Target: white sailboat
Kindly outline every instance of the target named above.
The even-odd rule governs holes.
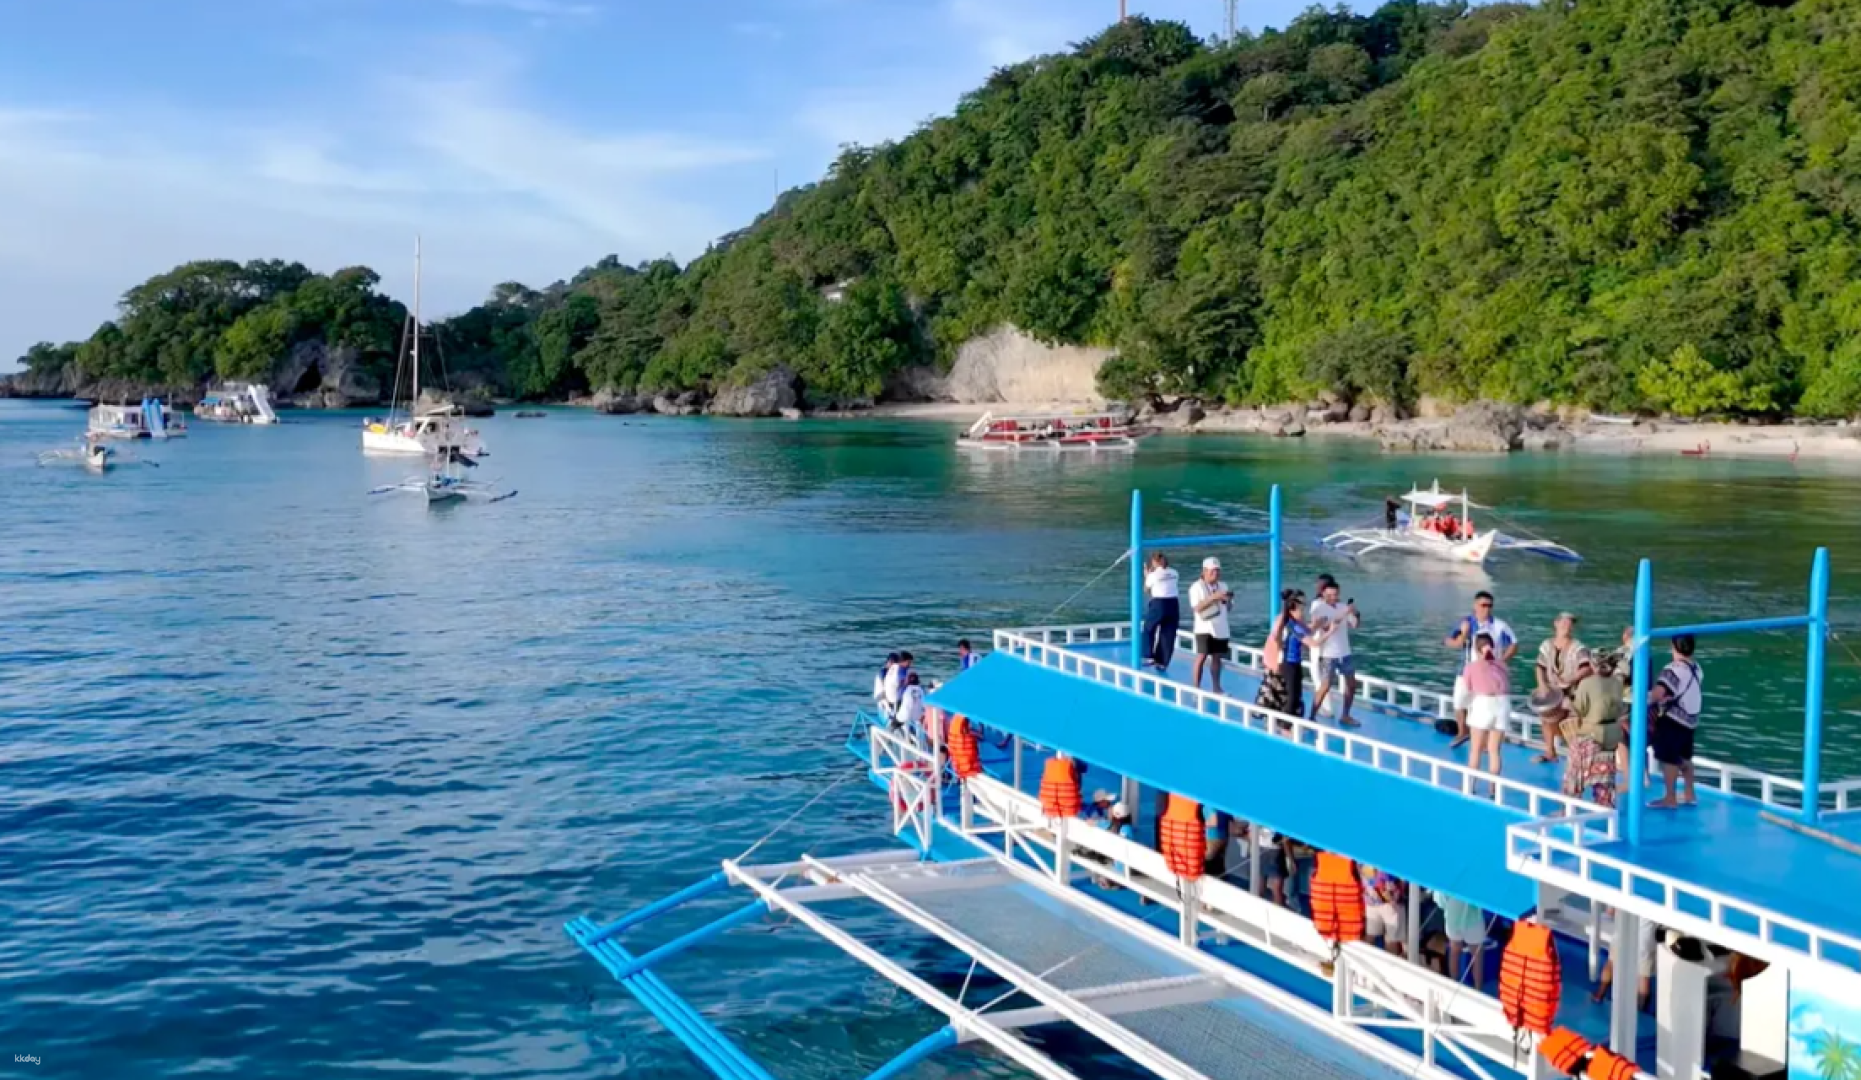
[[[420,242],[416,238],[415,296],[403,334],[403,347],[398,358],[389,414],[383,419],[370,418],[364,424],[362,447],[365,453],[398,454],[430,456],[457,451],[472,457],[484,456],[487,452],[477,431],[465,425],[463,409],[451,404],[420,409],[420,338],[421,257]],[[411,393],[407,399],[407,415],[399,413],[403,367],[411,374]]]

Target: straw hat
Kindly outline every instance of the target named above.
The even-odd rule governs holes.
[[[1536,713],[1542,715],[1554,710],[1563,704],[1564,698],[1563,692],[1554,688],[1533,692],[1529,699],[1529,706]]]

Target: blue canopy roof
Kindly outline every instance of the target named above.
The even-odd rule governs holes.
[[[1320,751],[1079,676],[1037,666],[1005,654],[993,654],[931,694],[929,703],[1134,778],[1152,787],[1184,795],[1326,850],[1338,852],[1420,885],[1457,896],[1514,919],[1535,907],[1535,883],[1506,869],[1505,828],[1526,818],[1518,811]]]

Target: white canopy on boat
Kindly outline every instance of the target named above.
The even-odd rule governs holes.
[[[1431,489],[1424,490],[1416,488],[1402,497],[1404,501],[1426,509],[1438,510],[1454,504],[1460,504],[1474,508],[1487,509],[1484,505],[1473,502],[1465,492],[1455,493],[1442,491],[1437,480]]]

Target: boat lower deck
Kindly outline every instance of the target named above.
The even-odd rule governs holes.
[[[1797,811],[1705,787],[1696,806],[1646,811],[1640,845],[1618,841],[1585,845],[1597,859],[1582,868],[1594,882],[1611,883],[1632,875],[1635,894],[1647,900],[1664,900],[1670,887],[1680,889],[1677,911],[1745,935],[1762,936],[1785,949],[1816,955],[1861,972],[1861,906],[1851,901],[1861,893],[1861,855],[1776,822]],[[1360,698],[1353,712],[1361,726],[1351,732],[1446,763],[1466,765],[1466,749],[1452,747],[1452,737],[1435,731],[1431,718]],[[1563,764],[1538,764],[1539,747],[1508,743],[1502,749],[1502,774],[1508,779],[1551,794],[1561,791]],[[1259,672],[1224,664],[1223,688],[1227,695],[1251,702],[1259,687]],[[1070,651],[1122,666],[1128,665],[1129,642],[1098,642],[1065,646]],[[1861,844],[1861,813],[1837,817],[1818,827]],[[1165,677],[1176,686],[1192,687],[1193,657],[1178,650]],[[1577,872],[1576,857],[1564,858],[1566,871]],[[1308,711],[1313,696],[1308,686],[1303,697]],[[1650,798],[1660,793],[1651,783]]]
[[[1333,991],[1330,981],[1248,943],[1204,936],[1201,950],[1321,1009],[1330,1007]],[[1592,1000],[1590,981],[1584,977],[1589,961],[1586,942],[1560,936],[1557,940],[1565,975],[1558,1022],[1597,1043],[1607,1043],[1611,1023],[1609,1002]],[[1075,887],[1130,918],[1168,926],[1175,914],[1148,903],[1130,890],[1084,881]],[[1014,742],[984,739],[981,756],[985,772],[1006,784],[1016,776]],[[1139,842],[1154,848],[1155,809],[1160,792],[1139,783],[1134,829]],[[1042,769],[1053,753],[1046,749],[1024,744],[1021,749],[1020,791],[1036,798]],[[1483,980],[1478,989],[1488,995],[1497,995],[1502,919],[1490,920],[1489,947],[1485,950]],[[1639,1016],[1636,1055],[1644,1070],[1653,1073],[1656,1050],[1656,1026],[1651,1012]],[[1224,880],[1245,890],[1251,877],[1245,844],[1231,845]],[[1118,792],[1124,787],[1124,776],[1089,761],[1081,787]],[[974,853],[968,840],[941,832],[927,852],[937,858],[964,858]],[[1385,1032],[1383,1036],[1410,1053],[1419,1053],[1420,1038]],[[1423,935],[1425,951],[1440,928],[1438,911],[1429,916]],[[1457,1073],[1472,1075],[1451,1062],[1444,1062]],[[856,737],[852,749],[865,757]],[[1461,979],[1465,982],[1472,972],[1463,968]],[[917,848],[916,838],[907,833],[905,838]],[[1496,1075],[1505,1071],[1490,1065]]]

